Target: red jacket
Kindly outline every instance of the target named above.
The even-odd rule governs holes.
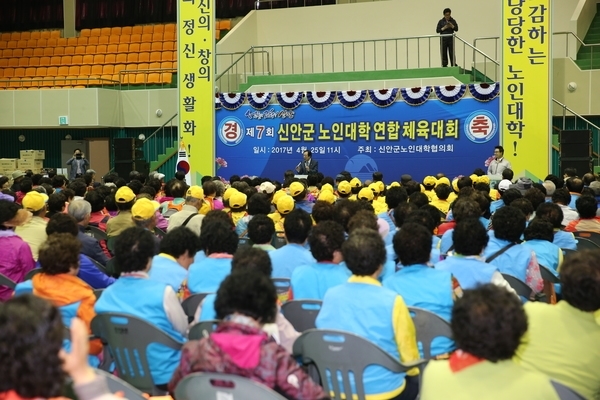
[[[311,379],[288,352],[260,329],[232,322],[222,322],[211,336],[197,341],[190,341],[183,346],[180,364],[175,371],[169,385],[169,391],[173,393],[179,381],[189,374],[196,372],[216,372],[242,376],[263,384],[275,390],[290,399],[305,400],[312,400],[328,398],[321,387],[315,383]],[[290,379],[291,374],[296,377]]]

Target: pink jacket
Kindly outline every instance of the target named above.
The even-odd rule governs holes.
[[[221,322],[215,332],[199,341],[190,341],[183,346],[180,364],[175,371],[169,385],[169,391],[173,393],[179,381],[189,374],[196,372],[216,372],[242,376],[263,384],[277,391],[289,399],[304,400],[315,400],[328,398],[321,387],[313,381],[286,350],[269,338],[267,334],[259,329],[233,322]]]
[[[0,273],[17,283],[22,282],[26,274],[31,270],[35,268],[35,263],[29,245],[25,242],[11,230],[0,230],[0,249],[2,249],[2,257],[0,257]],[[0,289],[0,301],[8,300],[12,295],[13,290],[2,286]]]

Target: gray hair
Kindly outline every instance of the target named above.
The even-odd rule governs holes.
[[[68,214],[74,218],[78,223],[83,221],[91,212],[91,205],[88,201],[84,200],[75,200],[69,204],[68,210]]]
[[[143,220],[132,218],[132,219],[136,225],[137,226],[143,228],[149,228],[152,222],[153,222],[154,216],[149,219]]]
[[[215,180],[213,181],[216,187],[216,190],[215,197],[219,197],[223,196],[225,190],[225,186],[223,182],[219,180]]]
[[[87,171],[86,169],[86,174],[96,174],[96,171],[92,169],[88,169]]]
[[[556,189],[556,188],[555,184],[551,181],[544,181],[542,185],[545,187],[546,191],[546,195],[547,197],[551,197],[554,193]]]

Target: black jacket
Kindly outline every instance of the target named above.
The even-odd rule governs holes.
[[[458,31],[458,25],[456,21],[451,17],[447,22],[445,18],[440,19],[438,23],[436,29],[436,33],[439,33],[445,35],[449,35],[454,33]],[[454,26],[454,28],[449,28],[442,31],[442,29],[448,22],[452,23]]]

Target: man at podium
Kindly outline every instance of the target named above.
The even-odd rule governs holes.
[[[296,170],[298,175],[307,175],[310,173],[318,173],[318,161],[312,159],[312,152],[308,150],[303,152],[303,160],[296,166]]]

